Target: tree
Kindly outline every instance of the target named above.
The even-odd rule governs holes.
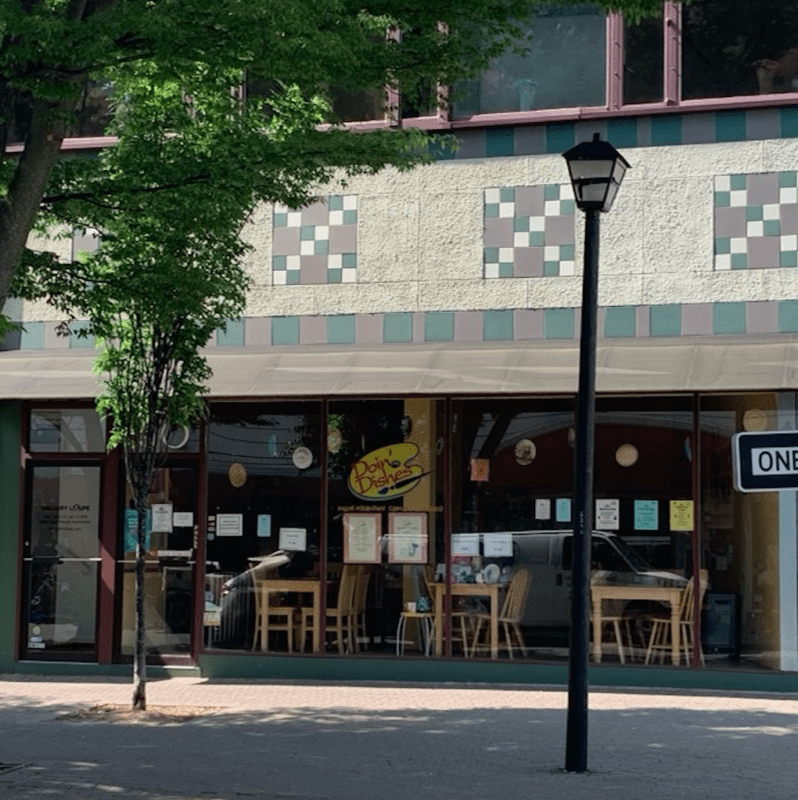
[[[24,255],[28,236],[43,205],[47,210],[70,193],[102,196],[107,187],[93,183],[94,173],[87,159],[73,159],[68,169],[58,169],[63,139],[90,132],[107,90],[116,86],[116,103],[122,102],[118,89],[121,75],[146,74],[154,88],[190,73],[203,76],[207,86],[230,93],[229,78],[250,88],[240,103],[262,117],[258,136],[250,130],[244,143],[229,139],[225,148],[175,167],[167,178],[169,186],[205,184],[210,187],[222,172],[227,184],[239,179],[243,170],[255,163],[262,172],[257,198],[299,205],[313,194],[311,188],[338,167],[378,169],[388,164],[410,165],[426,152],[417,133],[374,131],[354,135],[334,125],[320,131],[319,122],[335,123],[334,106],[323,101],[339,91],[356,92],[390,85],[399,86],[407,98],[422,96],[434,84],[450,84],[479,70],[493,56],[522,37],[524,23],[542,0],[365,0],[219,0],[210,4],[199,0],[0,0],[0,143],[4,144],[0,170],[0,310],[9,295],[11,282]],[[636,14],[657,9],[661,0],[593,0],[598,4]],[[159,187],[143,183],[143,171],[133,168],[127,183],[149,193]]]

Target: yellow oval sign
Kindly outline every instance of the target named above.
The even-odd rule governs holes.
[[[380,448],[365,455],[355,463],[348,477],[348,485],[351,492],[359,498],[366,500],[383,500],[402,495],[415,487],[424,474],[421,466],[408,464],[420,451],[415,443],[405,442]]]

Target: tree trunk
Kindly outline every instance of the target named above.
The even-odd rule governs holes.
[[[135,626],[133,676],[134,687],[132,701],[132,709],[146,711],[146,669],[145,626],[144,601],[145,585],[145,562],[147,523],[147,501],[146,484],[139,482],[139,487],[136,491],[137,533],[135,575]]]

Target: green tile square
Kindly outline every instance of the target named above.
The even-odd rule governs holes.
[[[731,269],[747,269],[748,265],[747,254],[741,253],[732,253],[731,256]]]
[[[354,344],[356,336],[356,327],[355,315],[338,315],[327,317],[327,342],[330,344]]]
[[[544,186],[544,201],[560,200],[560,192],[561,190],[560,185],[548,185]]]
[[[543,276],[559,276],[560,272],[560,266],[559,261],[544,261],[543,268]]]
[[[764,236],[780,236],[781,232],[780,221],[778,220],[765,220],[763,224],[763,230]]]
[[[300,324],[299,317],[295,316],[273,317],[271,323],[272,345],[299,345],[299,332]]]
[[[781,125],[781,133],[782,137],[789,138],[798,137],[798,107],[788,107],[780,109]]]
[[[499,262],[498,277],[503,278],[510,278],[514,277],[514,264],[511,262]]]
[[[650,119],[650,132],[651,144],[655,146],[672,145],[677,145],[682,143],[682,117],[678,114],[670,114],[672,115],[655,116]]]
[[[233,346],[240,347],[244,345],[244,333],[245,329],[243,320],[228,320],[224,328],[217,329],[216,336],[217,345],[222,346]]]
[[[25,322],[23,329],[20,333],[20,349],[25,350],[38,350],[44,348],[44,339],[45,327],[44,322]]]
[[[571,199],[566,199],[561,201],[560,216],[573,216],[575,213],[575,201]]]
[[[83,335],[84,331],[88,330],[90,323],[87,321],[74,321],[69,324],[70,336],[70,349],[93,349],[95,346],[95,338],[92,334],[87,335]]]
[[[681,321],[682,309],[681,304],[667,304],[669,305],[652,306],[650,310],[650,336],[681,336]]]
[[[301,275],[300,270],[291,270],[286,272],[286,285],[299,285]]]
[[[499,259],[499,247],[484,247],[484,263],[497,263]]]
[[[545,245],[545,233],[542,231],[533,231],[529,233],[529,246],[536,246],[541,247]]]
[[[400,343],[411,342],[413,337],[413,314],[406,312],[397,312],[393,313],[386,313],[383,318],[383,340],[387,343]]]
[[[343,210],[344,199],[342,195],[331,195],[328,200],[328,207],[330,211]]]
[[[747,176],[744,174],[735,174],[730,176],[730,190],[745,190],[747,187]]]
[[[454,337],[454,312],[440,312],[426,312],[424,318],[425,341],[453,341]]]
[[[746,138],[746,128],[747,120],[746,111],[724,111],[716,112],[715,117],[715,134],[717,142],[732,141],[744,141]]]
[[[328,247],[329,243],[328,240],[318,240],[314,242],[314,255],[326,255],[328,252]]]
[[[300,227],[300,240],[307,241],[313,241],[315,238],[315,226],[311,225],[305,225]]]
[[[544,338],[549,339],[570,339],[574,338],[574,310],[570,308],[544,309]]]
[[[745,217],[746,221],[759,221],[763,220],[763,207],[760,205],[756,206],[747,206],[745,209]]]
[[[357,253],[343,253],[342,256],[342,264],[343,268],[357,268]]]
[[[515,152],[514,129],[511,127],[502,127],[498,128],[490,128],[486,129],[484,134],[485,148],[485,153],[487,157],[492,157],[513,156]]]
[[[715,193],[714,202],[716,207],[721,208],[725,208],[730,207],[730,191],[719,191]]]
[[[512,310],[488,310],[483,312],[483,339],[486,341],[512,341],[514,337],[513,321],[514,317]]]
[[[522,216],[520,217],[514,217],[514,232],[529,232],[529,216]]]
[[[746,331],[746,302],[717,302],[713,304],[713,333],[718,334],[744,334]]]
[[[609,338],[618,337],[630,338],[636,336],[636,310],[634,306],[606,307],[604,318],[604,336]]]
[[[273,216],[273,224],[275,228],[286,227],[287,225],[287,219],[288,215],[287,212],[275,212]]]
[[[273,270],[280,271],[284,271],[287,267],[287,255],[274,255],[272,259],[272,264]]]
[[[575,145],[575,127],[574,123],[551,123],[546,126],[545,141],[546,139],[546,152],[551,153],[561,154]]]
[[[485,218],[499,218],[499,203],[485,203]]]
[[[779,187],[786,188],[796,187],[798,184],[798,172],[792,171],[783,171],[779,173]]]
[[[500,202],[514,202],[515,198],[515,187],[500,187]]]
[[[715,255],[726,254],[730,254],[730,237],[715,237]]]
[[[610,119],[607,123],[607,140],[613,144],[616,148],[633,147],[637,147],[638,143],[638,130],[637,119],[633,117],[625,118]]]
[[[787,333],[798,332],[798,300],[785,300],[778,303],[778,329],[779,333]]]
[[[357,224],[357,215],[358,213],[356,209],[348,209],[343,211],[343,224]]]
[[[780,267],[798,267],[798,252],[794,251],[780,251]]]
[[[327,284],[338,284],[342,283],[342,270],[338,268],[327,269]]]
[[[575,258],[575,245],[560,245],[560,261],[573,261]]]

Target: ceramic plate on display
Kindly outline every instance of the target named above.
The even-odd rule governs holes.
[[[295,449],[292,454],[292,460],[295,466],[299,469],[306,469],[312,465],[313,457],[311,450],[303,445]]]
[[[499,566],[496,564],[490,564],[483,570],[484,580],[486,584],[494,584],[498,582],[501,572]]]

